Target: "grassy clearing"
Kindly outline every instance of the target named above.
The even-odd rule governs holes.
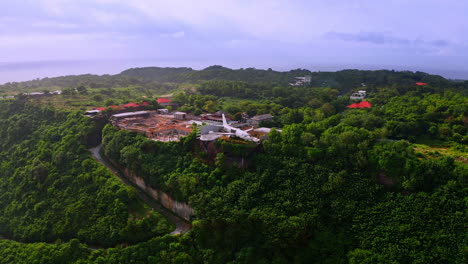
[[[248,99],[244,99],[228,97],[222,97],[222,101],[223,105],[238,105],[242,103],[262,103],[262,100],[258,99],[259,100]]]
[[[33,102],[39,104],[45,105],[49,105],[53,106],[58,109],[77,110],[89,109],[97,106],[95,102],[90,100],[89,96],[77,95],[72,95],[68,96],[62,95],[55,95],[53,96],[44,96],[30,99]]]
[[[153,97],[169,96],[172,95],[183,92],[189,92],[194,93],[197,91],[197,87],[200,85],[188,83],[183,83],[179,85],[178,88],[165,91],[157,92],[155,90]]]
[[[422,153],[425,157],[430,158],[437,158],[443,156],[449,156],[453,158],[457,161],[467,164],[468,162],[468,152],[467,147],[463,145],[450,142],[435,141],[431,141],[426,144],[413,144],[415,151]]]

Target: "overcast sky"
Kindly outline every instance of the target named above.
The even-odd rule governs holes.
[[[323,0],[194,0],[17,0],[0,2],[0,82],[20,80],[74,73],[115,73],[128,67],[147,66],[187,66],[197,68],[218,64],[236,68],[243,67],[271,68],[283,70],[300,67],[315,70],[336,70],[342,68],[383,68],[421,70],[445,75],[449,77],[468,78],[468,0]]]

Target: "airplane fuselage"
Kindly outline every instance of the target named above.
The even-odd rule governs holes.
[[[224,114],[223,115],[223,126],[225,131],[229,133],[231,133],[238,137],[248,141],[258,142],[259,141],[257,138],[250,136],[250,134],[238,128],[235,128],[229,125],[226,120]]]

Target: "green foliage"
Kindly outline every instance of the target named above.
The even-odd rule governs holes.
[[[22,264],[40,263],[49,264],[60,264],[75,263],[79,260],[85,258],[89,255],[90,251],[85,245],[80,244],[79,240],[73,239],[66,243],[62,244],[53,244],[39,243],[27,244],[10,241],[0,241],[0,256],[1,254],[0,263],[3,264],[9,264],[13,263]]]
[[[190,68],[183,68],[185,67],[177,68],[172,68],[168,67],[164,68],[156,67],[146,67],[144,68],[132,68],[124,71],[119,75],[125,76],[143,79],[143,80],[160,81],[162,77],[163,78],[167,76],[170,76],[179,74],[194,71]]]
[[[139,203],[130,197],[128,188],[121,183],[102,165],[92,159],[87,148],[93,141],[96,132],[92,120],[76,112],[64,112],[33,106],[28,103],[17,101],[10,103],[2,103],[3,110],[0,114],[0,157],[2,161],[0,165],[0,234],[6,237],[25,242],[51,242],[61,238],[65,240],[76,238],[88,243],[107,246],[125,242],[137,242],[172,230],[161,215],[151,215],[149,219],[138,219],[129,215],[130,203]],[[148,220],[153,223],[162,222],[156,229],[147,224]],[[125,231],[132,227],[139,227],[138,231],[131,232]]]
[[[386,121],[385,126],[390,137],[398,139],[413,139],[422,135],[436,139],[453,139],[453,129],[458,134],[466,134],[466,117],[468,114],[468,98],[457,93],[449,92],[442,94],[425,94],[422,96],[412,96],[408,95],[391,98],[385,106],[383,115]],[[462,141],[459,136],[454,138]]]
[[[89,76],[87,80],[67,85],[93,87],[106,84],[99,92],[103,100],[130,100],[133,91],[151,93],[148,87],[163,85],[155,81],[198,83],[198,90],[187,89],[174,95],[173,100],[179,110],[197,113],[216,111],[222,109],[239,120],[245,111],[249,116],[268,113],[276,116],[270,126],[278,126],[282,130],[272,129],[267,140],[258,145],[221,139],[214,144],[197,142],[195,132],[177,142],[155,142],[139,134],[119,130],[109,125],[103,129],[103,150],[107,157],[143,178],[149,186],[163,190],[178,200],[189,202],[195,210],[195,220],[189,233],[179,236],[156,237],[170,230],[169,225],[157,214],[148,211],[136,200],[134,191],[124,187],[90,157],[86,150],[93,140],[89,135],[96,132],[89,120],[76,113],[68,113],[11,102],[0,108],[0,234],[23,241],[50,241],[77,238],[84,242],[111,245],[122,242],[135,244],[90,252],[76,241],[63,244],[21,244],[9,241],[0,242],[0,254],[6,262],[79,263],[467,263],[467,239],[465,233],[467,219],[468,173],[465,156],[466,149],[468,104],[465,85],[420,72],[370,71],[310,72],[301,69],[282,73],[271,70],[244,69],[234,70],[217,65],[200,71],[184,68],[158,68],[132,69],[117,76]],[[358,89],[367,89],[372,109],[346,109],[349,93]],[[311,86],[293,87],[287,85],[295,76],[312,75]],[[415,81],[429,82],[429,86],[417,87]],[[124,89],[118,88],[123,83],[133,86]],[[63,259],[62,248],[70,257]],[[169,83],[167,89],[179,86]]]
[[[123,166],[128,168],[145,179],[145,180],[151,187],[163,190],[171,194],[173,198],[182,201],[187,201],[189,197],[201,188],[205,183],[207,179],[207,175],[211,172],[211,168],[191,156],[187,151],[191,149],[195,134],[189,135],[179,142],[174,142],[166,143],[149,140],[142,135],[129,132],[123,130],[119,131],[109,125],[103,129],[103,147],[105,155],[109,158]]]
[[[455,182],[449,182],[446,186],[431,194],[424,193],[410,194],[412,195],[389,194],[386,199],[377,205],[366,210],[355,218],[353,229],[358,234],[359,242],[359,248],[351,252],[349,256],[351,263],[374,263],[378,260],[385,260],[381,263],[463,263],[466,258],[463,253],[466,248],[466,232],[460,231],[465,229],[468,218],[466,212],[466,205],[463,200],[467,197],[467,190],[462,188]]]
[[[88,89],[83,85],[81,85],[77,87],[76,90],[78,93],[83,94],[88,94]]]

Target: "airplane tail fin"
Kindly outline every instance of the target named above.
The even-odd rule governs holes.
[[[223,126],[227,126],[229,124],[227,122],[224,114],[222,114]]]

